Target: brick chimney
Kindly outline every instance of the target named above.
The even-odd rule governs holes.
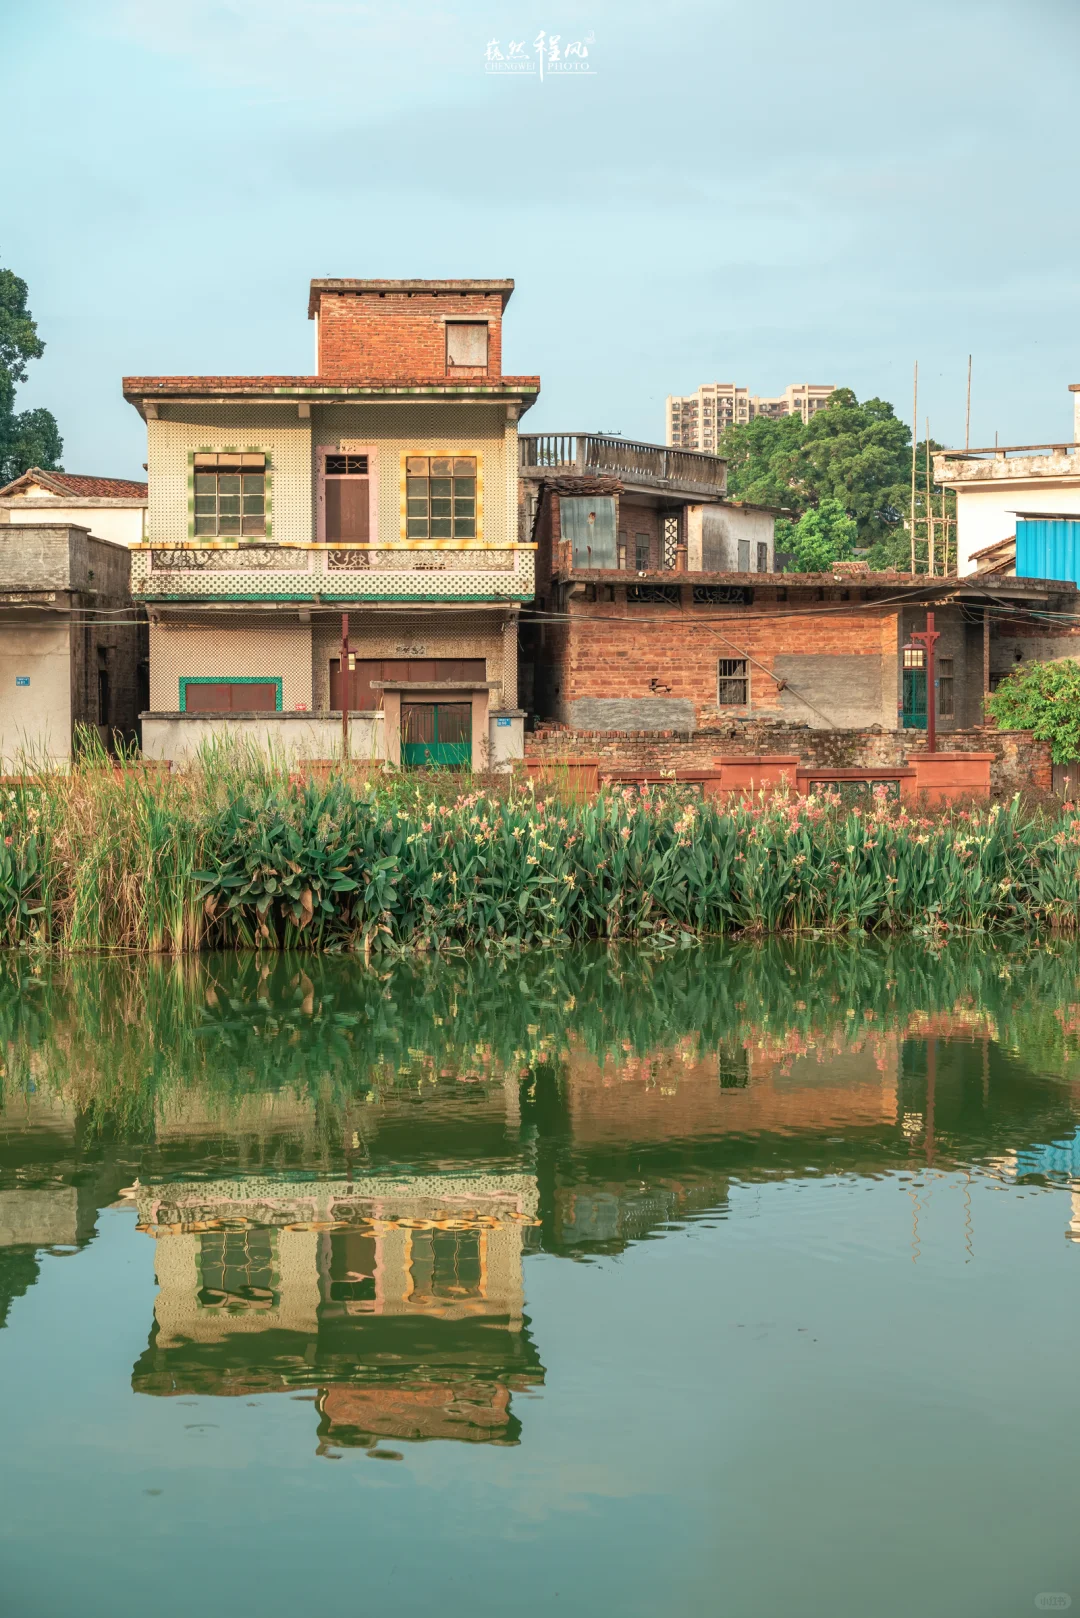
[[[317,322],[317,376],[333,381],[459,383],[496,382],[501,379],[501,319],[514,286],[513,280],[312,280],[308,316]]]

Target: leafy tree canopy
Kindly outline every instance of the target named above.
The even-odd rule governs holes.
[[[910,508],[911,432],[888,402],[874,397],[860,403],[851,388],[838,388],[806,424],[798,415],[775,418],[758,417],[746,424],[728,426],[721,435],[716,453],[728,460],[728,490],[733,497],[757,503],[783,506],[803,515],[826,500],[838,500],[856,527],[856,545],[870,551],[871,566],[909,566],[910,541],[905,522]],[[916,457],[916,486],[921,502],[925,489],[925,444],[918,445]]]
[[[27,305],[28,291],[26,283],[10,270],[0,267],[0,487],[34,466],[47,470],[59,470],[63,445],[56,420],[49,410],[41,408],[18,412],[14,409],[16,384],[26,380],[26,366],[29,361],[41,357],[45,347]]]
[[[1017,666],[995,691],[985,696],[986,708],[1000,727],[1031,730],[1036,739],[1050,741],[1052,758],[1055,763],[1065,763],[1080,757],[1080,664],[1070,659],[1060,661],[1032,663]]]
[[[796,523],[782,519],[776,526],[776,546],[792,554],[793,560],[787,570],[794,572],[825,572],[836,562],[853,556],[858,531],[856,521],[849,516],[842,501],[832,497],[825,497],[818,506],[808,509]]]

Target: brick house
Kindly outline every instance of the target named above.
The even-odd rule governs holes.
[[[315,376],[128,377],[123,392],[148,423],[149,537],[133,551],[133,592],[150,617],[150,690],[142,743],[150,756],[175,760],[191,757],[205,737],[226,727],[294,759],[332,757],[342,748],[341,709],[348,707],[351,755],[407,763],[464,763],[496,767],[521,754],[523,723],[517,692],[518,614],[534,593],[534,545],[517,534],[517,421],[539,393],[539,379],[501,374],[501,324],[513,281],[315,280],[307,312],[317,327]]]
[[[754,572],[729,555],[702,538],[716,521],[738,519],[741,510],[717,497],[706,503],[683,487],[684,511],[667,547],[637,556],[622,537],[634,528],[625,501],[625,474],[539,470],[534,474],[537,605],[523,620],[524,683],[531,686],[537,716],[579,732],[722,732],[764,721],[828,731],[925,729],[927,696],[923,653],[907,644],[932,607],[941,636],[936,649],[936,719],[939,732],[957,732],[982,723],[984,692],[1018,623],[1030,625],[1022,645],[1009,644],[1008,657],[1053,655],[1038,615],[1075,610],[1076,587],[1068,582],[1000,576],[959,579],[871,573],[865,564],[845,563],[830,576],[776,574],[769,548],[767,569]],[[606,551],[584,546],[578,536],[588,529],[614,536]],[[772,516],[750,508],[743,519],[758,524]],[[683,461],[722,462],[681,452]]]

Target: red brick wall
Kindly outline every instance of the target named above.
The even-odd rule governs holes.
[[[780,713],[780,694],[770,672],[777,655],[860,655],[896,670],[898,631],[896,611],[827,611],[820,615],[785,613],[782,606],[769,604],[767,616],[753,608],[733,609],[592,603],[569,602],[571,621],[564,659],[554,678],[562,705],[581,698],[645,697],[658,694],[693,702],[697,726],[731,716],[731,711],[716,708],[718,658],[746,656],[750,662],[751,712]]]
[[[445,317],[471,317],[489,324],[488,365],[486,370],[455,368],[449,374],[464,381],[497,380],[501,375],[501,334],[502,300],[498,294],[390,293],[337,294],[324,292],[320,298],[318,375],[328,378],[358,378],[375,381],[447,379]]]
[[[654,509],[622,500],[619,505],[618,516],[618,530],[621,538],[625,535],[626,553],[626,567],[632,571],[636,569],[636,535],[643,534],[649,538],[649,559],[646,565],[648,569],[661,569],[662,561],[659,512]]]
[[[689,739],[673,734],[638,735],[577,731],[551,726],[525,736],[526,758],[596,758],[603,778],[605,770],[694,771],[710,769],[717,758],[767,754],[796,755],[802,761],[824,769],[891,767],[903,764],[913,747],[910,736],[887,730],[813,730],[807,727],[766,721],[699,730]],[[1009,796],[1016,791],[1042,793],[1051,790],[1052,778],[1049,743],[1035,741],[1029,732],[974,728],[950,733],[941,750],[964,752],[994,752],[990,785],[995,796]]]

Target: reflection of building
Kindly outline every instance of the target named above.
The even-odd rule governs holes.
[[[474,1441],[514,1441],[520,1428],[511,1411],[511,1392],[538,1384],[543,1374],[523,1316],[522,1257],[536,1222],[537,1186],[530,1175],[496,1173],[474,1176],[372,1177],[349,1182],[257,1180],[171,1184],[143,1190],[138,1203],[140,1227],[156,1237],[159,1292],[150,1346],[134,1370],[134,1387],[152,1393],[206,1392],[226,1395],[317,1386],[321,1445],[370,1445],[379,1437],[450,1437]]]

